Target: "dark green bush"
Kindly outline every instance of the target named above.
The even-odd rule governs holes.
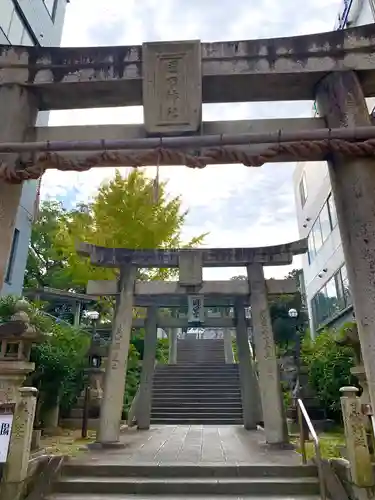
[[[86,353],[88,349],[90,340],[86,333],[64,323],[57,323],[54,318],[46,314],[35,304],[29,303],[29,313],[30,322],[37,330],[45,335],[44,341],[33,346],[31,354],[31,361],[35,362],[35,370],[28,378],[27,383],[37,387],[43,400],[40,405],[42,413],[57,403],[59,397],[62,409],[70,408],[82,389],[84,370],[87,359]],[[15,312],[15,307],[18,297],[12,296],[5,296],[0,299],[0,322],[8,321]]]
[[[35,362],[36,369],[32,376],[32,382],[40,391],[43,396],[43,410],[47,410],[56,403],[58,396],[63,411],[70,408],[75,402],[83,387],[84,377],[84,369],[88,360],[86,354],[89,347],[90,337],[85,333],[72,327],[55,324],[50,327],[48,336],[44,342],[33,347],[32,351],[31,360]]]
[[[336,341],[339,336],[336,332],[328,330],[323,330],[313,341],[309,338],[305,338],[302,348],[302,359],[308,368],[309,374],[309,382],[315,391],[320,403],[330,417],[336,419],[340,418],[340,388],[344,386],[355,384],[355,380],[350,372],[350,368],[354,366],[354,353],[351,347],[338,345]]]

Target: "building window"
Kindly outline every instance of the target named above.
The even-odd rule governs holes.
[[[313,226],[312,231],[314,237],[315,251],[316,255],[318,253],[323,244],[322,232],[321,231],[320,218],[318,217]]]
[[[349,281],[348,279],[346,266],[344,265],[341,269],[341,277],[343,294],[343,298],[345,303],[345,307],[347,307],[352,304],[352,298],[350,290]]]
[[[330,221],[331,225],[331,229],[333,229],[337,224],[337,215],[335,203],[332,194],[330,194],[327,200],[327,203],[329,211]]]
[[[21,45],[22,38],[24,31],[24,24],[21,18],[15,9],[13,12],[12,18],[7,36],[9,40],[12,45]]]
[[[6,36],[8,34],[10,25],[12,20],[12,17],[14,9],[14,5],[13,0],[0,0],[0,10],[1,14],[0,19],[0,25],[2,29]]]
[[[54,17],[56,4],[56,0],[43,0],[44,3],[47,10],[51,17],[52,18]]]
[[[305,170],[302,175],[302,176],[301,180],[299,184],[299,188],[301,204],[302,208],[305,204],[307,199],[307,187]]]
[[[311,263],[327,239],[334,228],[337,224],[337,218],[335,206],[332,195],[330,194],[323,206],[316,220],[313,225],[310,233],[308,237],[308,255],[309,265]]]
[[[5,280],[6,283],[11,284],[16,257],[19,239],[19,235],[20,233],[17,227],[14,231],[13,239],[8,264]]]
[[[322,238],[322,242],[324,243],[329,236],[331,232],[331,223],[329,213],[328,205],[329,204],[325,203],[320,213],[319,218],[321,230]]]
[[[25,27],[23,34],[21,42],[21,45],[26,46],[34,46],[35,44],[34,40],[33,39],[26,28]]]
[[[313,298],[311,302],[311,306],[313,315],[313,320],[315,328],[318,328],[328,321],[328,320],[348,307],[352,305],[352,301],[348,281],[346,268],[344,264],[337,272],[319,291]]]
[[[313,233],[312,230],[309,234],[308,239],[308,259],[310,265],[314,259],[316,254],[315,249]]]

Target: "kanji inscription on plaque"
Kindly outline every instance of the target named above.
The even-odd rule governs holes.
[[[178,134],[186,132],[197,132],[200,126],[202,111],[202,85],[201,62],[201,49],[199,41],[190,41],[186,42],[160,42],[143,44],[142,53],[144,122],[147,134]]]

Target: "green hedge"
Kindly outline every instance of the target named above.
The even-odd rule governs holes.
[[[339,419],[341,414],[340,405],[340,388],[344,386],[356,384],[356,379],[350,374],[350,368],[354,366],[354,353],[351,347],[338,345],[336,341],[341,336],[343,332],[337,332],[330,330],[323,330],[313,341],[309,338],[305,338],[302,347],[302,359],[308,368],[309,376],[309,382],[315,391],[320,403],[330,417],[335,419]]]

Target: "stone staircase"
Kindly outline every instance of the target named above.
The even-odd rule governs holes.
[[[319,500],[319,487],[315,466],[241,465],[131,465],[104,465],[67,463],[64,467],[62,476],[54,487],[54,500],[111,500],[128,498],[128,495],[140,495],[142,499],[151,498],[221,498],[230,498],[234,500],[239,497],[255,500],[260,497],[278,500]]]
[[[238,366],[234,364],[225,364],[224,353],[224,341],[213,339],[197,339],[188,337],[187,339],[178,341],[176,365],[160,365],[156,367],[153,385],[151,420],[151,424],[214,424],[218,425],[229,424],[242,424],[242,406]]]

